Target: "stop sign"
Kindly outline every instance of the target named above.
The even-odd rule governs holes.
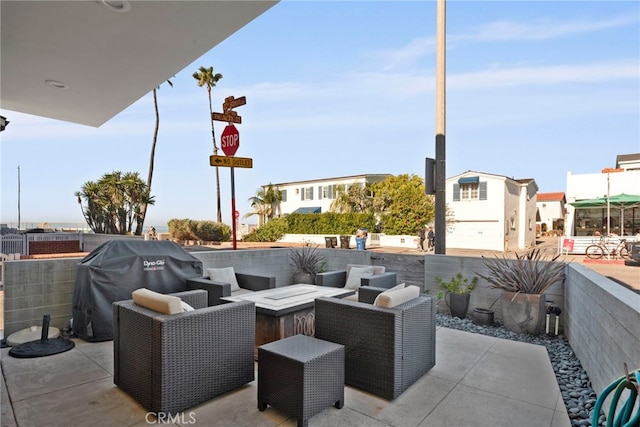
[[[239,147],[239,133],[234,125],[231,124],[226,126],[222,133],[221,138],[221,147],[226,156],[234,156],[236,152]]]

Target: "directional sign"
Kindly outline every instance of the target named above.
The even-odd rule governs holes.
[[[246,97],[244,96],[241,97],[236,99],[232,96],[225,98],[225,102],[223,104],[223,108],[225,111],[244,105],[246,105]]]
[[[226,126],[222,133],[221,138],[221,147],[224,153],[228,156],[234,156],[240,144],[239,137],[239,133],[237,129],[234,125],[231,124]]]
[[[232,123],[241,124],[242,120],[241,116],[238,116],[236,112],[232,111],[231,111],[227,114],[220,113],[214,112],[212,114],[212,120],[228,122]]]
[[[251,168],[253,167],[253,159],[251,158],[236,157],[222,156],[210,155],[210,166],[230,167]]]

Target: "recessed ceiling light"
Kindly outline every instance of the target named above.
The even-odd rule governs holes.
[[[113,11],[124,13],[124,12],[128,12],[131,8],[131,6],[128,0],[96,0],[96,2],[103,5]]]
[[[68,87],[69,86],[59,81],[53,80],[45,80],[45,83],[50,86],[57,89],[67,89]]]

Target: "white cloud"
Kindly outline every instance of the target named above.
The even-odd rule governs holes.
[[[638,64],[634,62],[602,62],[593,64],[573,65],[561,65],[530,67],[514,67],[470,72],[447,76],[447,87],[451,89],[477,89],[495,87],[522,86],[533,85],[543,85],[547,86],[568,83],[593,83],[620,80],[638,79]]]
[[[597,21],[587,20],[575,20],[570,22],[546,20],[533,23],[521,23],[506,21],[498,21],[479,26],[476,32],[466,35],[454,35],[452,39],[472,39],[485,42],[498,41],[545,40],[594,32],[602,30],[630,25],[638,23],[639,19],[637,16],[630,15]]]

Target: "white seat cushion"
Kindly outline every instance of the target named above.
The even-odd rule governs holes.
[[[416,286],[411,285],[406,287],[398,289],[392,288],[379,294],[374,301],[374,305],[382,307],[391,308],[413,299],[419,297],[420,293],[420,288]]]
[[[230,267],[218,268],[207,268],[206,270],[208,273],[210,280],[223,283],[229,283],[231,286],[231,292],[240,290],[235,274],[234,267]]]

